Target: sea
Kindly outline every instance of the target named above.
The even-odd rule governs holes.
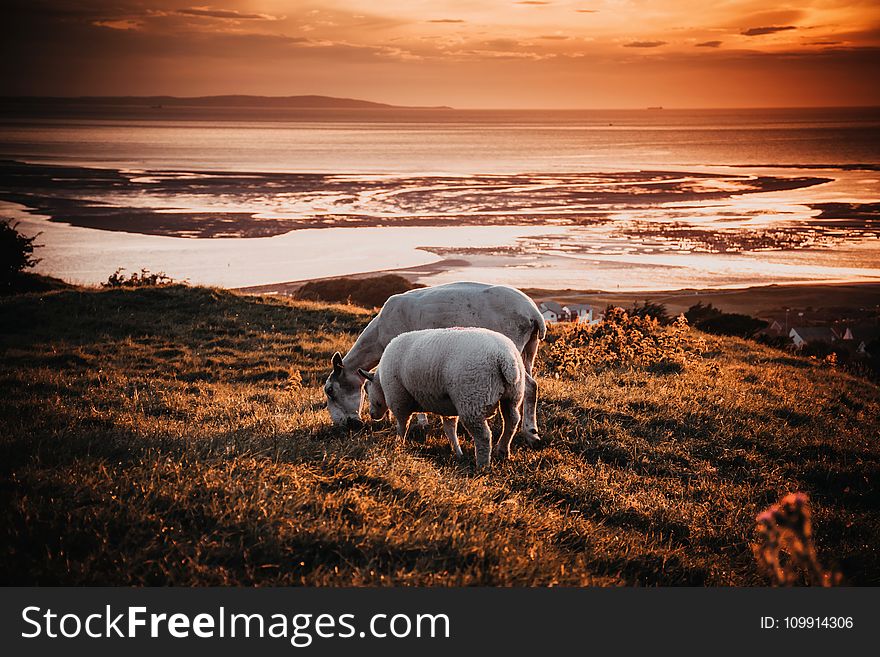
[[[0,215],[16,220],[20,231],[40,235],[38,271],[77,283],[99,284],[117,269],[162,271],[178,280],[236,288],[380,271],[402,271],[426,284],[475,279],[530,288],[635,291],[745,287],[757,284],[880,281],[880,108],[713,110],[656,109],[616,111],[305,110],[127,107],[95,107],[63,115],[56,112],[0,113]]]

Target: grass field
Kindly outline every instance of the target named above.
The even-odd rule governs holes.
[[[744,341],[689,333],[704,345],[679,368],[608,367],[573,378],[541,377],[539,416],[545,445],[539,450],[514,443],[513,459],[476,473],[471,442],[465,437],[466,460],[455,462],[437,422],[424,438],[398,442],[388,422],[351,434],[331,428],[321,388],[331,353],[346,350],[371,315],[362,309],[175,286],[132,290],[64,290],[0,298],[0,488],[4,510],[0,580],[3,584],[268,585],[765,585],[751,551],[755,515],[789,491],[805,491],[812,499],[819,558],[851,584],[880,584],[880,400],[877,386],[824,366]]]

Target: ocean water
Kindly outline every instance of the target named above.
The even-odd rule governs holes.
[[[845,108],[841,109],[556,111],[365,111],[338,110],[281,112],[262,110],[243,116],[238,112],[174,110],[166,119],[161,109],[150,112],[129,110],[129,117],[93,118],[89,115],[63,119],[0,118],[0,156],[11,159],[77,163],[124,168],[216,170],[245,172],[404,173],[449,173],[472,174],[617,170],[637,167],[782,164],[797,165],[877,164],[880,159],[880,109]]]
[[[232,287],[445,263],[424,273],[425,283],[470,278],[526,286],[645,290],[827,281],[880,280],[880,248],[875,204],[880,202],[880,109],[526,112],[428,111],[333,111],[261,112],[127,109],[110,114],[100,109],[65,118],[0,116],[0,159],[72,167],[34,188],[17,176],[3,177],[3,212],[22,220],[21,229],[42,232],[41,271],[79,282],[99,283],[117,268],[162,270],[177,278]],[[116,170],[119,180],[100,185],[74,166]],[[224,231],[204,231],[205,219],[223,218]],[[140,212],[139,222],[127,221],[126,211]],[[93,214],[121,208],[96,222]],[[247,232],[274,223],[273,231]]]

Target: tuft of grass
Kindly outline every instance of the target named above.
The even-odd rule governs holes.
[[[880,442],[880,395],[875,384],[740,339],[705,335],[681,326],[679,339],[686,357],[671,360],[637,357],[626,362],[582,363],[576,375],[553,376],[553,343],[541,347],[539,419],[545,446],[537,451],[515,444],[512,459],[477,474],[472,459],[454,460],[439,424],[432,424],[425,439],[400,443],[386,422],[353,434],[331,428],[321,388],[332,352],[346,350],[373,314],[353,306],[240,295],[217,289],[174,286],[60,291],[0,298],[0,497],[6,518],[0,529],[0,582],[5,584],[262,585],[758,585],[768,583],[753,556],[754,518],[766,507],[795,489],[810,495],[817,557],[853,584],[880,584]]]
[[[135,288],[140,287],[165,286],[177,284],[185,284],[185,282],[176,281],[162,272],[154,273],[143,267],[139,272],[134,272],[126,276],[124,268],[118,268],[114,273],[109,276],[107,281],[101,285],[106,288],[127,287]]]

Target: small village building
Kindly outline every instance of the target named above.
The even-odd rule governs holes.
[[[784,331],[783,325],[777,320],[774,318],[764,330],[767,334],[774,335],[782,335]]]
[[[800,349],[809,344],[820,343],[832,344],[838,339],[834,332],[830,327],[794,327],[789,331],[789,336],[792,340],[796,348]]]
[[[858,353],[865,354],[869,352],[869,346],[873,343],[880,342],[880,327],[874,326],[854,326],[856,327],[846,328],[842,333],[841,340],[846,341],[855,346]]]
[[[601,315],[595,315],[593,307],[588,304],[577,304],[573,303],[564,305],[554,301],[543,301],[538,304],[539,310],[546,321],[551,323],[560,322],[573,322],[585,324],[594,324],[601,320]]]
[[[567,313],[560,304],[554,301],[544,301],[539,304],[538,308],[545,320],[545,321],[553,323],[561,321],[567,321],[562,318],[567,315]]]
[[[573,322],[589,324],[593,324],[593,307],[587,304],[567,304],[564,308],[568,314],[568,320]]]

